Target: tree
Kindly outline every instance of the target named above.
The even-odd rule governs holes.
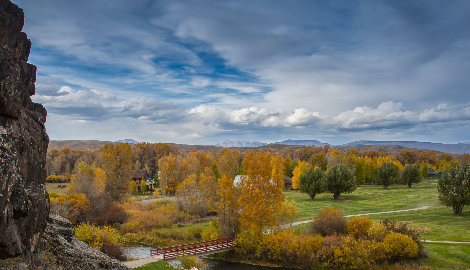
[[[441,176],[438,181],[438,197],[440,202],[444,205],[448,206],[452,206],[455,215],[460,215],[464,206],[470,204],[470,164],[463,165],[455,164],[453,166],[443,172]]]
[[[160,188],[160,182],[158,173],[154,175],[153,180],[153,187],[156,188]]]
[[[354,175],[356,180],[357,184],[365,184],[366,182],[366,160],[363,158],[356,158],[355,163]]]
[[[235,238],[238,231],[239,225],[240,214],[241,208],[238,202],[240,194],[240,188],[234,185],[234,179],[229,178],[224,174],[218,183],[219,185],[218,195],[220,203],[218,214],[219,223],[218,221],[219,229],[221,234],[226,237]]]
[[[93,179],[91,185],[90,197],[98,197],[104,195],[106,190],[106,184],[107,180],[106,178],[105,171],[100,168],[95,168],[93,174]]]
[[[307,193],[310,197],[313,201],[316,195],[316,194],[323,193],[325,190],[326,182],[325,184],[326,173],[322,170],[319,168],[309,168],[308,170],[303,173],[300,177],[300,182],[299,186],[302,193]]]
[[[399,176],[399,167],[395,164],[387,161],[382,163],[377,169],[377,174],[376,178],[378,183],[382,185],[386,189],[390,185],[396,182]]]
[[[309,164],[306,162],[299,162],[297,166],[294,168],[292,180],[292,185],[293,189],[299,189],[299,180],[301,175],[309,168]]]
[[[338,164],[331,167],[326,176],[327,177],[326,190],[333,194],[334,199],[338,199],[341,193],[350,193],[356,189],[356,183],[353,174],[346,166],[342,164]]]
[[[141,192],[142,194],[146,194],[147,192],[147,187],[146,182],[145,180],[141,180],[140,182]]]
[[[107,181],[106,186],[106,192],[109,197],[115,201],[119,201],[122,195],[126,194],[129,190],[129,184],[134,174],[132,159],[133,154],[131,147],[128,143],[114,145],[111,143],[104,146],[101,156],[102,168],[106,173],[106,177]]]
[[[131,193],[134,194],[138,193],[137,192],[137,186],[135,182],[136,181],[131,181],[130,184]]]
[[[273,165],[271,153],[267,152],[262,152],[248,151],[243,161],[243,165],[246,175],[242,176],[242,182],[241,193],[238,201],[242,209],[240,213],[240,225],[242,229],[253,231],[260,235],[265,227],[275,227],[279,226],[280,214],[290,212],[285,210],[283,203],[286,199],[282,193],[282,186],[277,180],[272,178]]]
[[[421,179],[420,165],[417,163],[413,165],[410,164],[406,165],[403,171],[402,176],[404,183],[408,184],[408,187],[411,188],[412,184],[413,183],[417,183],[421,182],[422,177]]]
[[[72,192],[75,193],[82,193],[86,194],[90,192],[91,190],[91,185],[93,181],[94,176],[92,167],[88,164],[84,162],[81,162],[76,166],[75,171],[71,178],[71,182]]]
[[[429,172],[428,171],[428,164],[426,163],[419,163],[420,167],[420,173],[423,178],[427,177]]]

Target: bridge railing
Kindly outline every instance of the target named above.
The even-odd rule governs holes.
[[[228,237],[223,238],[206,241],[195,243],[188,244],[169,247],[155,249],[151,250],[151,256],[162,255],[163,253],[163,259],[171,259],[176,257],[180,255],[192,255],[214,251],[230,248],[234,246],[233,241]]]

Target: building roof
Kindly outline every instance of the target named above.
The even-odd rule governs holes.
[[[148,178],[147,173],[147,171],[143,170],[135,170],[135,172],[133,178],[134,179],[144,179]]]

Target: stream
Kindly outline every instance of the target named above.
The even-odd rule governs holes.
[[[202,270],[218,270],[222,269],[227,270],[296,270],[291,268],[277,267],[270,267],[254,265],[232,262],[221,260],[216,259],[202,258],[208,265]],[[124,252],[126,256],[131,257],[135,259],[141,259],[150,257],[150,250],[155,248],[151,246],[138,243],[128,243],[130,242],[124,244]]]

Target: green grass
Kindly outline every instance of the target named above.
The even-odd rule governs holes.
[[[332,195],[328,193],[317,195],[314,201],[310,200],[309,196],[295,191],[284,191],[286,197],[295,201],[299,215],[297,220],[308,220],[314,218],[318,211],[329,206],[341,209],[345,215],[381,212],[410,209],[426,206],[432,206],[433,208],[424,210],[376,215],[371,215],[367,217],[377,222],[389,218],[395,218],[399,222],[406,222],[413,226],[430,228],[431,233],[421,234],[421,238],[428,240],[470,241],[470,211],[466,206],[460,216],[455,216],[451,207],[442,206],[438,200],[438,194],[435,179],[426,179],[418,184],[414,184],[411,189],[404,185],[392,185],[388,189],[375,185],[362,185],[350,194],[341,194],[341,200],[333,200]],[[448,244],[424,243],[431,257],[420,261],[436,269],[455,269],[454,267],[466,269],[470,266],[470,244]],[[308,230],[309,225],[305,224],[295,229],[301,232]]]
[[[160,261],[152,263],[133,269],[140,270],[158,270],[175,269],[170,267],[169,267],[168,263],[164,261]]]
[[[423,263],[436,269],[470,269],[470,244],[462,245],[451,244],[429,243],[424,243],[425,247],[429,254],[429,258],[421,260]]]
[[[53,192],[63,195],[66,195],[69,190],[70,183],[46,183],[45,186],[46,186],[46,190],[48,193]],[[68,187],[64,188],[59,188],[57,187],[58,185],[62,185],[61,186],[65,185]]]

